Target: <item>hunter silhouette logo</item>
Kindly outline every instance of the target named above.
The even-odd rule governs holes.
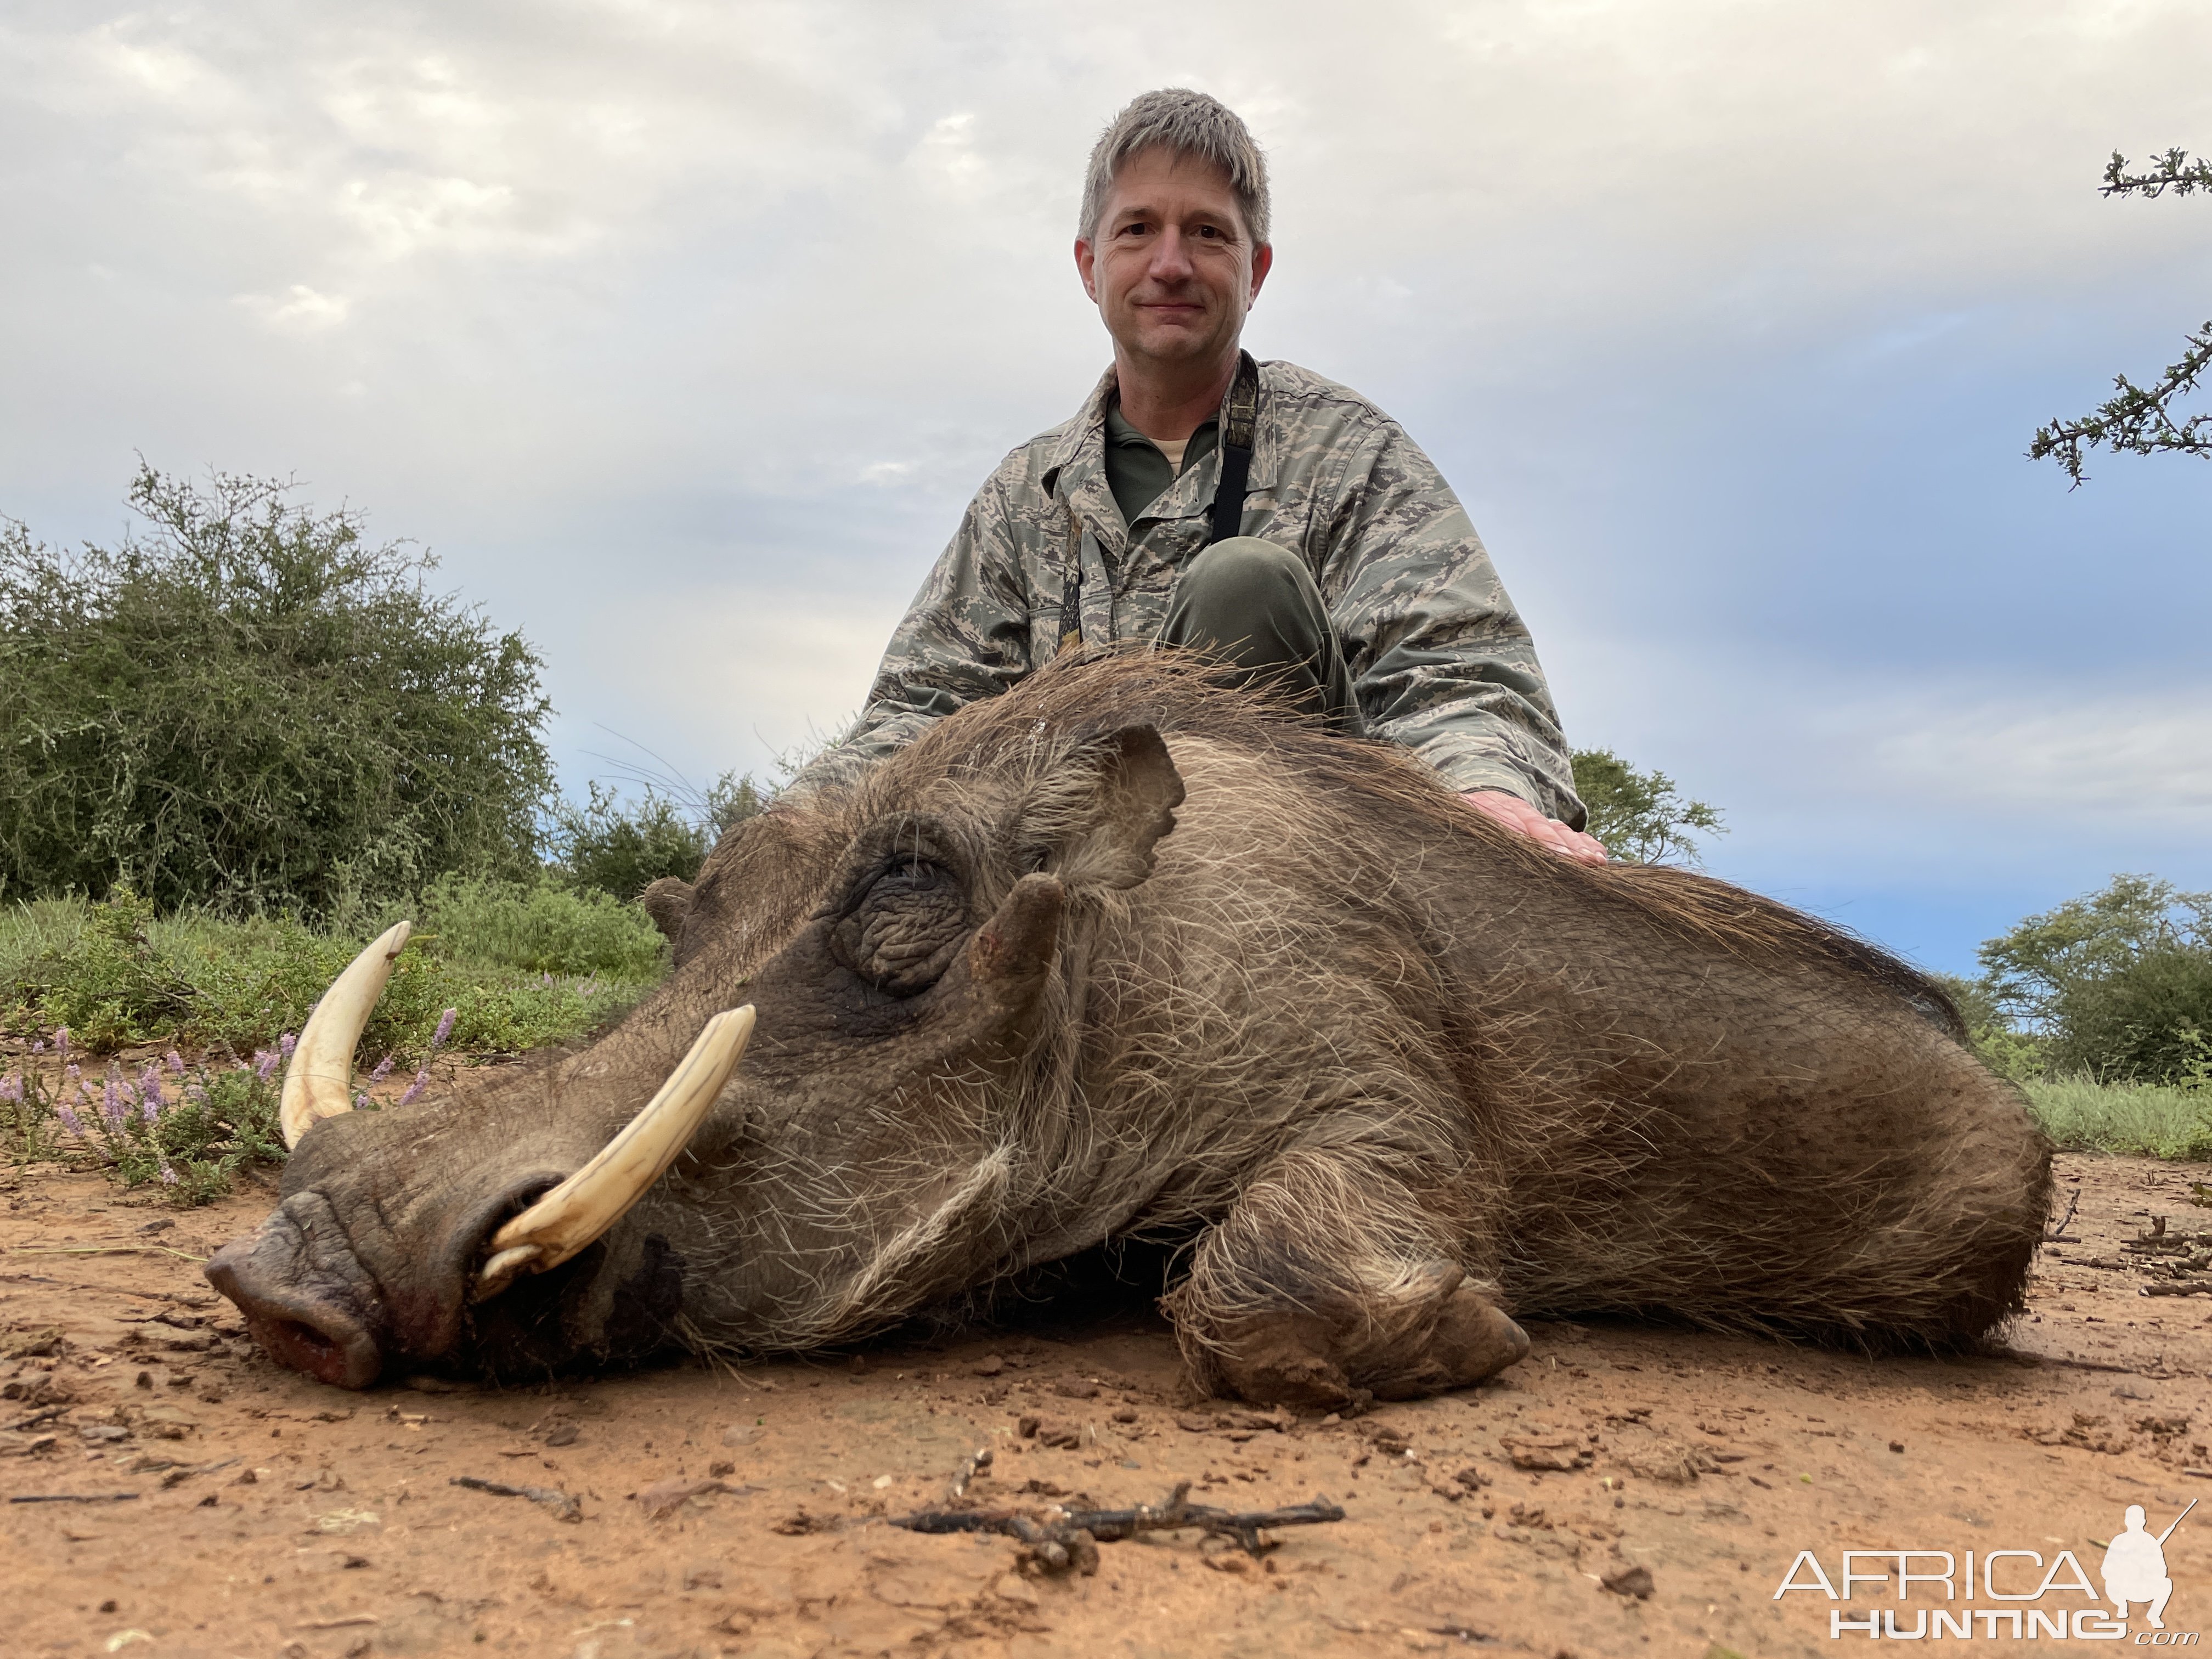
[[[2166,1571],[2162,1546],[2198,1501],[2194,1498],[2163,1532],[2154,1536],[2146,1530],[2146,1512],[2141,1505],[2130,1505],[2124,1512],[2124,1530],[2114,1537],[2106,1548],[2100,1572],[2106,1594],[2122,1620],[2129,1619],[2130,1603],[2146,1601],[2148,1623],[2154,1630],[2164,1630],[2163,1613],[2172,1593],[2173,1585]]]
[[[2143,1506],[2128,1505],[2122,1530],[2110,1540],[2088,1540],[2101,1551],[2102,1596],[2090,1579],[2087,1562],[2063,1547],[2048,1557],[2040,1550],[2014,1547],[1954,1552],[1937,1549],[1846,1549],[1832,1577],[1814,1551],[1801,1550],[1773,1593],[1777,1601],[1798,1592],[1826,1601],[1830,1639],[1857,1635],[1878,1639],[2128,1640],[2137,1647],[2196,1647],[2198,1632],[2168,1631],[2164,1617],[2175,1588],[2168,1571],[2163,1547],[2197,1504],[2192,1498],[2161,1532],[2149,1532]],[[2134,1608],[2141,1608],[2141,1626],[2129,1623]]]

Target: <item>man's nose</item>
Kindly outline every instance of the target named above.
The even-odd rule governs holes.
[[[1148,264],[1147,274],[1154,282],[1172,283],[1187,279],[1192,274],[1193,264],[1185,240],[1180,230],[1171,228],[1164,230],[1154,244],[1152,258]]]

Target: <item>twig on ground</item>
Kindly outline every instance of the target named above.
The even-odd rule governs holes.
[[[2080,1243],[2080,1239],[2066,1237],[2066,1231],[2077,1212],[2081,1194],[2080,1188],[2076,1187],[2070,1194],[2067,1208],[2056,1226],[2044,1234],[2045,1242],[2053,1243],[2060,1242]]]
[[[580,1499],[557,1489],[517,1486],[468,1476],[453,1477],[450,1484],[493,1495],[521,1497],[546,1508],[562,1522],[577,1522],[582,1519]]]
[[[142,1494],[133,1492],[113,1493],[58,1494],[25,1494],[13,1495],[7,1500],[12,1504],[27,1504],[57,1502],[77,1502],[92,1503],[137,1500]]]
[[[945,1501],[948,1505],[964,1500],[969,1482],[978,1474],[988,1469],[994,1460],[993,1449],[987,1445],[979,1448],[964,1459],[961,1467],[948,1484]]]
[[[992,1533],[1017,1538],[1042,1573],[1096,1572],[1097,1543],[1120,1541],[1146,1532],[1190,1529],[1232,1537],[1249,1553],[1258,1555],[1274,1547],[1263,1529],[1342,1521],[1346,1512],[1325,1498],[1268,1510],[1235,1512],[1188,1502],[1190,1482],[1179,1482],[1165,1504],[1120,1510],[1072,1510],[1054,1506],[1030,1514],[1004,1510],[933,1510],[890,1518],[890,1525],[926,1534]]]

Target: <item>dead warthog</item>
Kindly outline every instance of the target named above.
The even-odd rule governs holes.
[[[2013,1315],[2046,1211],[2049,1152],[2017,1097],[1969,1054],[1941,993],[1894,959],[1729,885],[1674,870],[1569,864],[1469,811],[1402,752],[1315,732],[1158,655],[1058,665],[939,722],[847,793],[767,811],[726,836],[692,889],[654,896],[677,943],[673,973],[605,1038],[454,1103],[343,1115],[356,1040],[398,939],[380,942],[324,1000],[287,1079],[288,1126],[300,1139],[276,1212],[207,1268],[273,1355],[328,1381],[363,1387],[393,1363],[447,1362],[510,1373],[687,1346],[758,1352],[841,1343],[1112,1240],[1154,1239],[1188,1247],[1165,1304],[1196,1380],[1261,1401],[1329,1406],[1474,1382],[1527,1351],[1511,1314],[1633,1313],[1881,1348],[1958,1345]]]

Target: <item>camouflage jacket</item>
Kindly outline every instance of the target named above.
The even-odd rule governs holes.
[[[1504,790],[1577,827],[1584,821],[1556,714],[1533,645],[1464,509],[1430,460],[1395,422],[1357,393],[1286,362],[1261,364],[1260,414],[1241,530],[1300,554],[1312,570],[1341,641],[1367,731],[1417,751],[1455,788]],[[856,725],[797,781],[804,787],[849,775],[915,737],[928,722],[1006,689],[1056,653],[1069,561],[1079,560],[1081,637],[1091,645],[1155,638],[1181,570],[1206,544],[1219,451],[1196,461],[1131,526],[1126,524],[1107,483],[1104,419],[1116,382],[1110,369],[1076,417],[1014,449],[981,489],[890,641]]]

